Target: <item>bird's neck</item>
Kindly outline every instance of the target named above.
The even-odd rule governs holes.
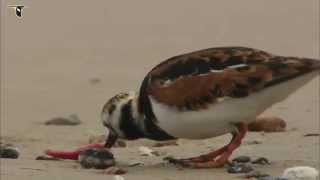
[[[132,109],[135,125],[142,132],[143,136],[143,138],[146,138],[154,140],[168,140],[175,139],[174,137],[168,134],[160,128],[157,124],[157,120],[154,114],[152,109],[152,105],[147,96],[147,101],[142,102],[139,100],[143,99],[141,97],[140,99],[138,95],[137,97],[133,99],[132,105]]]
[[[145,134],[144,127],[144,117],[138,110],[138,99],[139,98],[135,97],[122,106],[120,115],[121,114],[119,126],[120,129],[126,139],[131,140],[142,138],[144,138],[146,133]]]

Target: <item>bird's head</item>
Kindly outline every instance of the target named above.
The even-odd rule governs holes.
[[[143,129],[141,121],[141,116],[138,112],[138,106],[137,108],[138,98],[138,94],[134,92],[127,93],[120,93],[116,95],[110,99],[108,101],[104,106],[101,114],[101,118],[104,126],[108,129],[108,134],[105,146],[108,148],[112,147],[118,138],[121,138],[130,140],[137,139],[143,137]]]

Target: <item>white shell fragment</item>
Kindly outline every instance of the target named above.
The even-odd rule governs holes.
[[[295,167],[289,168],[286,169],[281,177],[290,180],[318,180],[319,176],[319,171],[314,168],[306,166],[299,166]]]
[[[125,180],[123,176],[117,175],[116,174],[113,178],[113,180]]]
[[[145,156],[159,156],[159,153],[158,152],[153,150],[149,148],[144,146],[141,146],[139,147],[140,155]]]

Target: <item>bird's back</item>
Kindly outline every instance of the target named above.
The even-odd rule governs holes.
[[[213,48],[194,52],[174,57],[163,62],[151,70],[145,78],[140,89],[140,103],[141,111],[144,111],[144,104],[148,104],[148,96],[150,96],[159,102],[183,110],[197,110],[202,109],[224,97],[239,98],[245,97],[269,87],[277,85],[316,70],[320,68],[320,61],[304,58],[278,56],[259,50],[241,47],[223,47],[221,48]]]

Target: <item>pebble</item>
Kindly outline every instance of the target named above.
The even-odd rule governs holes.
[[[140,155],[143,156],[160,156],[160,153],[149,148],[144,146],[140,146],[139,149]]]
[[[130,167],[134,167],[137,166],[144,165],[144,163],[135,161],[131,162],[130,162],[128,166]]]
[[[45,125],[67,125],[72,126],[81,124],[81,122],[77,115],[75,114],[71,114],[70,116],[66,118],[64,117],[59,117],[53,118],[45,122]]]
[[[51,160],[56,161],[61,159],[53,157],[45,156],[39,156],[35,158],[37,159],[35,160]]]
[[[120,175],[128,173],[127,172],[127,171],[118,167],[113,166],[111,167],[110,167],[105,170],[106,174],[112,175],[110,174],[116,175]]]
[[[316,136],[320,136],[320,133],[308,133],[303,136],[305,137]]]
[[[16,159],[18,158],[20,154],[18,148],[10,144],[0,144],[0,158],[5,158]]]
[[[295,166],[297,167],[288,168],[284,171],[281,177],[290,180],[318,180],[319,178],[319,174],[318,170],[312,167],[304,166]]]
[[[97,84],[101,82],[101,79],[99,78],[92,78],[89,80],[91,84]]]
[[[115,160],[113,154],[109,151],[105,149],[88,149],[83,151],[82,151],[79,156],[79,161],[82,167],[85,168],[86,168],[105,169],[111,166],[114,166],[115,164]]]
[[[239,156],[235,158],[231,161],[233,162],[240,163],[246,163],[251,161],[251,158],[248,156]]]
[[[250,123],[249,123],[248,127],[249,131],[253,131],[262,132],[260,131],[267,132],[281,132],[285,131],[286,126],[286,122],[282,119],[277,117],[259,117],[254,121]]]
[[[116,174],[113,178],[113,180],[125,180],[123,176],[117,175]]]
[[[153,147],[157,147],[172,146],[178,146],[178,144],[176,140],[172,140],[174,141],[168,141],[155,143],[153,146]]]
[[[277,177],[268,176],[264,177],[260,177],[256,179],[258,180],[288,180],[288,179],[280,177]]]
[[[255,140],[251,141],[245,141],[244,144],[251,145],[263,144],[261,143],[263,142],[258,140]]]
[[[269,160],[268,159],[264,157],[259,157],[261,158],[258,158],[252,161],[251,163],[254,164],[267,165],[271,164]]]
[[[229,165],[227,169],[228,173],[247,173],[253,171],[253,169],[250,165],[246,164],[234,164],[230,166]]]
[[[262,173],[259,171],[254,171],[256,170],[250,172],[245,174],[246,175],[244,175],[240,177],[248,179],[251,178],[260,178],[270,176],[270,175]]]

